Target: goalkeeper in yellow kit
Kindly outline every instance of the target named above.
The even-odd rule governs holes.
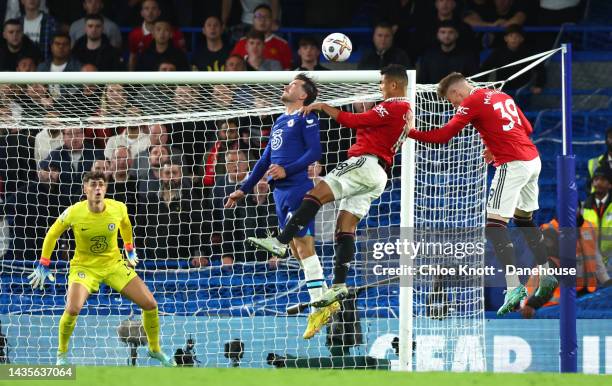
[[[82,307],[90,294],[98,291],[101,282],[105,283],[142,308],[142,320],[149,346],[149,356],[160,361],[166,367],[176,366],[174,360],[162,352],[159,343],[159,321],[157,304],[152,294],[133,269],[139,260],[133,245],[132,228],[125,204],[105,197],[107,186],[107,180],[104,174],[99,172],[87,172],[83,178],[83,188],[87,199],[69,207],[62,213],[49,230],[44,240],[41,259],[33,273],[29,275],[30,283],[33,287],[42,289],[47,278],[51,281],[55,280],[49,269],[51,255],[60,235],[69,228],[72,228],[76,245],[73,259],[70,264],[67,299],[65,309],[59,324],[59,343],[56,365],[69,365],[67,356],[69,340]],[[122,237],[127,261],[123,259],[118,246],[118,231]]]

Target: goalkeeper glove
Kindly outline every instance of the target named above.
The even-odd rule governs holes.
[[[27,277],[30,281],[29,284],[32,285],[33,289],[36,289],[37,287],[42,290],[44,287],[45,280],[48,278],[50,282],[55,282],[54,275],[49,271],[50,260],[47,258],[41,258],[33,272]]]
[[[133,267],[134,267],[138,264],[139,260],[137,255],[135,249],[131,243],[126,243],[124,246],[124,251],[129,264]]]

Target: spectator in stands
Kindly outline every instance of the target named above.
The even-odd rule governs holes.
[[[10,114],[12,118],[15,122],[19,122],[21,120],[23,113],[23,109],[22,105],[21,96],[22,89],[14,85],[8,84],[0,84],[0,105],[8,107]]]
[[[170,61],[176,65],[177,70],[182,71],[188,71],[189,67],[186,55],[182,50],[175,47],[171,41],[172,35],[172,26],[167,20],[159,19],[153,23],[153,40],[147,48],[137,57],[137,69],[140,71],[155,71],[159,68],[159,64],[163,61]]]
[[[164,145],[152,145],[149,149],[146,164],[141,162],[137,171],[139,184],[138,188],[139,198],[146,201],[150,192],[157,192],[159,189],[159,174],[161,165],[170,161],[170,155],[168,147]]]
[[[140,204],[139,212],[146,216],[146,222],[143,227],[139,227],[141,240],[139,244],[144,246],[146,256],[150,259],[188,259],[197,258],[209,255],[204,250],[202,239],[206,223],[203,222],[202,209],[202,198],[199,189],[190,189],[183,185],[183,177],[181,166],[167,162],[162,165],[159,176],[160,180],[159,190],[152,193],[150,202]]]
[[[532,51],[526,46],[524,33],[522,27],[518,25],[511,25],[506,30],[504,36],[505,46],[494,49],[489,56],[483,63],[480,71],[484,71],[501,67],[505,65],[522,59],[531,55]],[[516,90],[527,85],[531,85],[530,90],[535,94],[541,93],[546,81],[543,64],[538,67],[506,83],[504,87],[509,90]],[[495,81],[507,79],[516,72],[516,68],[508,68],[495,70]]]
[[[558,26],[567,23],[576,23],[581,19],[582,13],[582,6],[584,2],[580,0],[539,0],[538,23],[540,25],[545,25]]]
[[[136,154],[134,160],[133,168],[137,173],[134,174],[146,179],[149,171],[149,153],[152,147],[161,145],[165,147],[168,143],[169,137],[167,129],[165,125],[157,124],[150,125],[147,125],[140,128],[141,132],[148,132],[150,147]],[[170,150],[167,147],[166,150]]]
[[[576,223],[577,228],[576,237],[576,292],[578,297],[594,292],[598,285],[605,287],[612,284],[598,248],[598,232],[596,224],[584,219],[581,208],[578,209]],[[556,288],[549,299],[535,296],[535,292],[539,284],[539,275],[532,275],[525,286],[529,295],[521,304],[520,312],[524,318],[531,318],[535,316],[536,310],[540,308],[559,304],[560,294],[560,287]],[[559,224],[555,217],[553,220],[541,226],[543,235],[547,246],[549,267],[560,267],[559,252]]]
[[[245,58],[247,71],[277,71],[282,70],[282,66],[277,60],[271,59],[266,59],[264,56],[264,51],[265,39],[263,33],[253,30],[246,35],[246,50],[247,54]]]
[[[157,71],[163,72],[176,71],[177,71],[177,68],[174,62],[168,60],[162,59],[162,60],[159,64]]]
[[[51,151],[63,145],[62,131],[59,127],[59,114],[53,111],[48,113],[45,119],[45,128],[35,135],[34,150],[34,158],[37,165],[48,156]]]
[[[49,109],[53,106],[54,101],[49,94],[48,90],[43,84],[28,84],[26,87],[24,101],[25,99],[24,108],[24,115],[32,117],[44,117]]]
[[[82,194],[81,176],[83,172],[90,170],[95,160],[103,157],[100,151],[94,149],[85,139],[83,128],[67,128],[63,130],[63,146],[51,151],[47,158],[41,161],[39,165],[40,169],[55,169],[59,170],[60,190],[63,194],[70,198],[71,203],[78,202]]]
[[[84,64],[94,64],[99,71],[117,71],[124,70],[121,53],[114,47],[110,43],[109,39],[103,32],[105,20],[100,14],[90,14],[85,17],[85,35],[81,36],[75,43],[73,49],[73,53],[74,57]]]
[[[27,129],[20,129],[18,122],[13,119],[10,107],[6,106],[0,106],[0,116],[6,122],[10,122],[0,129],[0,134],[6,133],[0,136],[0,180],[4,181],[4,192],[8,194],[13,194],[23,185],[36,177],[34,175],[36,168],[33,157],[34,142],[34,138]]]
[[[144,20],[142,26],[134,29],[130,33],[128,37],[130,54],[129,56],[128,69],[132,71],[136,69],[138,56],[144,52],[149,46],[153,40],[153,34],[154,24],[161,14],[158,1],[154,0],[143,0],[141,8],[141,16]],[[185,51],[185,40],[181,31],[177,28],[171,27],[171,40],[174,47],[182,51]]]
[[[363,70],[378,70],[390,64],[400,64],[410,68],[413,67],[412,61],[406,52],[400,48],[396,47],[393,42],[393,32],[392,25],[386,22],[380,22],[375,25],[372,39],[374,48],[362,57],[358,65],[358,69]]]
[[[206,187],[211,187],[215,186],[216,176],[225,174],[223,156],[227,150],[236,150],[239,148],[238,121],[235,119],[230,119],[228,120],[217,122],[218,129],[217,134],[217,139],[209,148],[206,153],[204,164],[204,170],[203,185]]]
[[[472,27],[501,27],[506,28],[511,25],[516,24],[521,26],[525,23],[527,16],[521,1],[511,0],[494,0],[492,4],[486,1],[478,0],[472,0],[466,7],[464,21]],[[486,34],[483,40],[488,41],[488,46],[496,47],[503,46],[504,41],[502,32],[495,34]]]
[[[264,58],[280,62],[283,69],[290,69],[292,60],[292,52],[287,42],[273,33],[272,32],[273,25],[272,20],[272,9],[267,4],[261,4],[255,8],[253,16],[253,31],[257,31],[264,34],[264,44],[263,54]],[[243,56],[247,55],[247,38],[243,38],[236,43],[231,53]]]
[[[511,0],[495,0],[491,3],[485,0],[471,0],[466,6],[464,21],[473,27],[502,27],[506,28],[513,24],[523,25],[526,20],[526,15],[519,1]]]
[[[76,43],[80,38],[86,34],[86,29],[87,17],[91,15],[102,15],[102,10],[104,6],[103,0],[83,0],[83,8],[85,11],[85,16],[73,22],[70,26],[69,33],[72,41]],[[117,24],[103,15],[102,20],[103,34],[108,40],[111,46],[118,50],[122,48],[122,38],[120,30]]]
[[[612,198],[610,194],[610,189],[612,189],[612,174],[609,169],[598,168],[594,171],[592,180],[593,192],[585,199],[583,215],[584,219],[597,225],[599,241],[599,249],[603,258],[604,264],[610,264],[612,255],[612,205],[610,205]]]
[[[416,29],[410,40],[412,46],[410,50],[412,57],[421,56],[430,48],[438,44],[437,34],[439,26],[443,22],[453,22],[457,29],[460,37],[457,41],[457,45],[463,49],[471,51],[476,56],[480,50],[480,44],[476,39],[471,27],[462,20],[458,12],[456,0],[435,0],[435,13],[431,13],[426,16],[423,15],[415,20]]]
[[[20,21],[23,26],[24,34],[33,42],[37,44],[42,53],[42,58],[45,60],[49,59],[51,54],[49,50],[52,42],[52,38],[56,31],[56,22],[54,18],[48,14],[40,10],[40,0],[21,0],[24,8],[24,14],[20,19]]]
[[[107,179],[111,179],[110,163],[109,161],[102,159],[98,159],[93,162],[91,170],[93,172],[103,173],[106,177]]]
[[[25,57],[30,57],[37,63],[41,57],[41,53],[39,49],[23,32],[23,27],[18,19],[10,19],[4,22],[3,31],[3,40],[0,47],[0,70],[5,71],[15,71],[20,58]]]
[[[119,84],[107,84],[102,93],[100,108],[96,113],[95,116],[103,118],[110,118],[126,116],[127,114],[127,93],[123,86]],[[116,135],[116,127],[106,128],[96,127],[98,128],[89,128],[85,130],[86,137],[93,139],[96,148],[105,149],[107,138]],[[97,122],[94,116],[91,121]]]
[[[212,123],[195,119],[181,122],[177,122],[170,125],[171,139],[174,148],[178,148],[183,156],[184,168],[187,173],[194,176],[202,176],[202,167],[204,154],[209,143],[213,141],[215,136],[214,129],[207,127],[207,123],[212,126]],[[199,98],[199,89],[191,86],[183,85],[175,88],[172,100],[174,111],[179,114],[183,114],[187,115],[192,112],[196,112],[201,109],[201,105],[198,100]],[[197,185],[201,185],[199,177],[195,181]]]
[[[25,56],[20,58],[17,62],[16,71],[19,72],[36,72],[37,66],[36,61],[33,57]]]
[[[124,146],[118,146],[114,151],[110,158],[109,169],[110,175],[107,192],[108,197],[115,199],[126,204],[128,209],[128,213],[132,216],[136,216],[137,196],[138,189],[136,178],[130,172],[133,162],[132,154],[129,148]]]
[[[280,0],[242,0],[240,2],[242,9],[240,20],[240,24],[238,26],[241,31],[246,31],[254,26],[255,14],[260,5],[264,4],[268,6],[271,13],[270,17],[271,19],[271,25],[270,29],[274,31],[278,30],[280,23]],[[232,0],[222,0],[221,17],[223,25],[228,26],[230,25],[230,17],[232,13]]]
[[[429,19],[432,9],[430,0],[426,2],[415,0],[382,0],[378,2],[374,21],[387,21],[392,25],[395,43],[416,59],[414,52],[415,45],[413,41],[414,30],[418,22]]]
[[[240,56],[236,54],[231,54],[226,60],[225,62],[224,71],[246,71],[246,63],[244,59]]]
[[[12,249],[16,259],[25,260],[33,260],[38,258],[46,232],[56,219],[71,203],[65,195],[61,194],[59,187],[59,179],[60,173],[58,169],[52,167],[47,169],[38,169],[36,178],[28,181],[26,185],[17,191],[15,199],[5,205],[6,214],[11,215],[13,219],[12,231],[14,244]]]
[[[219,17],[214,15],[207,17],[202,28],[202,33],[204,37],[202,44],[193,56],[192,61],[192,69],[203,71],[224,71],[224,65],[230,53],[230,47],[222,40],[223,25]]]
[[[124,147],[129,149],[131,154],[135,156],[141,152],[146,151],[150,146],[150,137],[147,131],[145,133],[146,126],[142,125],[136,125],[132,126],[129,126],[120,134],[110,137],[107,142],[104,151],[105,158],[111,160],[117,148]]]
[[[438,37],[439,45],[427,51],[420,62],[417,73],[417,78],[419,83],[427,83],[431,84],[436,83],[451,72],[460,72],[467,75],[474,74],[478,69],[478,62],[472,53],[457,46],[457,41],[459,36],[457,28],[453,22],[441,22],[438,31]]]
[[[588,174],[586,192],[594,192],[594,188],[592,184],[592,180],[595,170],[600,169],[604,170],[607,173],[612,173],[612,125],[606,129],[606,141],[607,151],[599,156],[589,159],[588,164]]]
[[[299,71],[316,71],[327,70],[329,69],[319,64],[319,60],[320,54],[320,45],[317,40],[311,37],[306,36],[301,38],[299,42],[299,47],[297,52],[300,60],[300,65],[294,70]]]
[[[77,59],[72,57],[70,45],[70,37],[65,33],[55,33],[52,39],[51,48],[51,57],[38,65],[37,70],[39,72],[77,72],[81,70],[82,65]],[[55,84],[48,85],[49,92],[52,97],[57,98],[63,95],[72,93],[76,91],[75,87]]]

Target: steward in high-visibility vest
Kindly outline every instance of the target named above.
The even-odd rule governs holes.
[[[603,257],[604,264],[608,264],[608,260],[612,255],[612,205],[610,205],[612,198],[610,191],[612,188],[612,172],[599,168],[594,171],[592,184],[594,191],[585,199],[583,214],[584,219],[596,224],[598,230],[599,250]]]
[[[610,279],[604,266],[597,248],[597,230],[595,225],[579,216],[577,224],[579,227],[577,231],[576,256],[576,290],[577,294],[587,294],[596,291],[598,280],[606,285],[610,285]],[[560,286],[557,287],[549,299],[543,299],[533,296],[539,285],[539,276],[533,275],[529,279],[526,285],[528,296],[521,306],[521,313],[527,318],[532,317],[539,308],[558,304],[560,297]],[[542,232],[547,239],[547,245],[558,245],[558,240],[559,224],[555,218],[552,221],[541,226]],[[558,256],[551,256],[549,260],[551,266],[560,266],[560,262]],[[558,255],[558,247],[554,253]]]
[[[607,149],[606,153],[600,155],[596,157],[589,159],[588,164],[587,192],[593,192],[593,188],[591,184],[595,170],[599,168],[606,170],[612,170],[612,126],[606,130],[606,141]]]

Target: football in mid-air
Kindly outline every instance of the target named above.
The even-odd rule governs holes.
[[[341,62],[345,61],[349,58],[352,51],[352,44],[349,38],[345,35],[341,33],[332,33],[326,37],[323,41],[322,46],[322,52],[326,59],[333,62]]]

